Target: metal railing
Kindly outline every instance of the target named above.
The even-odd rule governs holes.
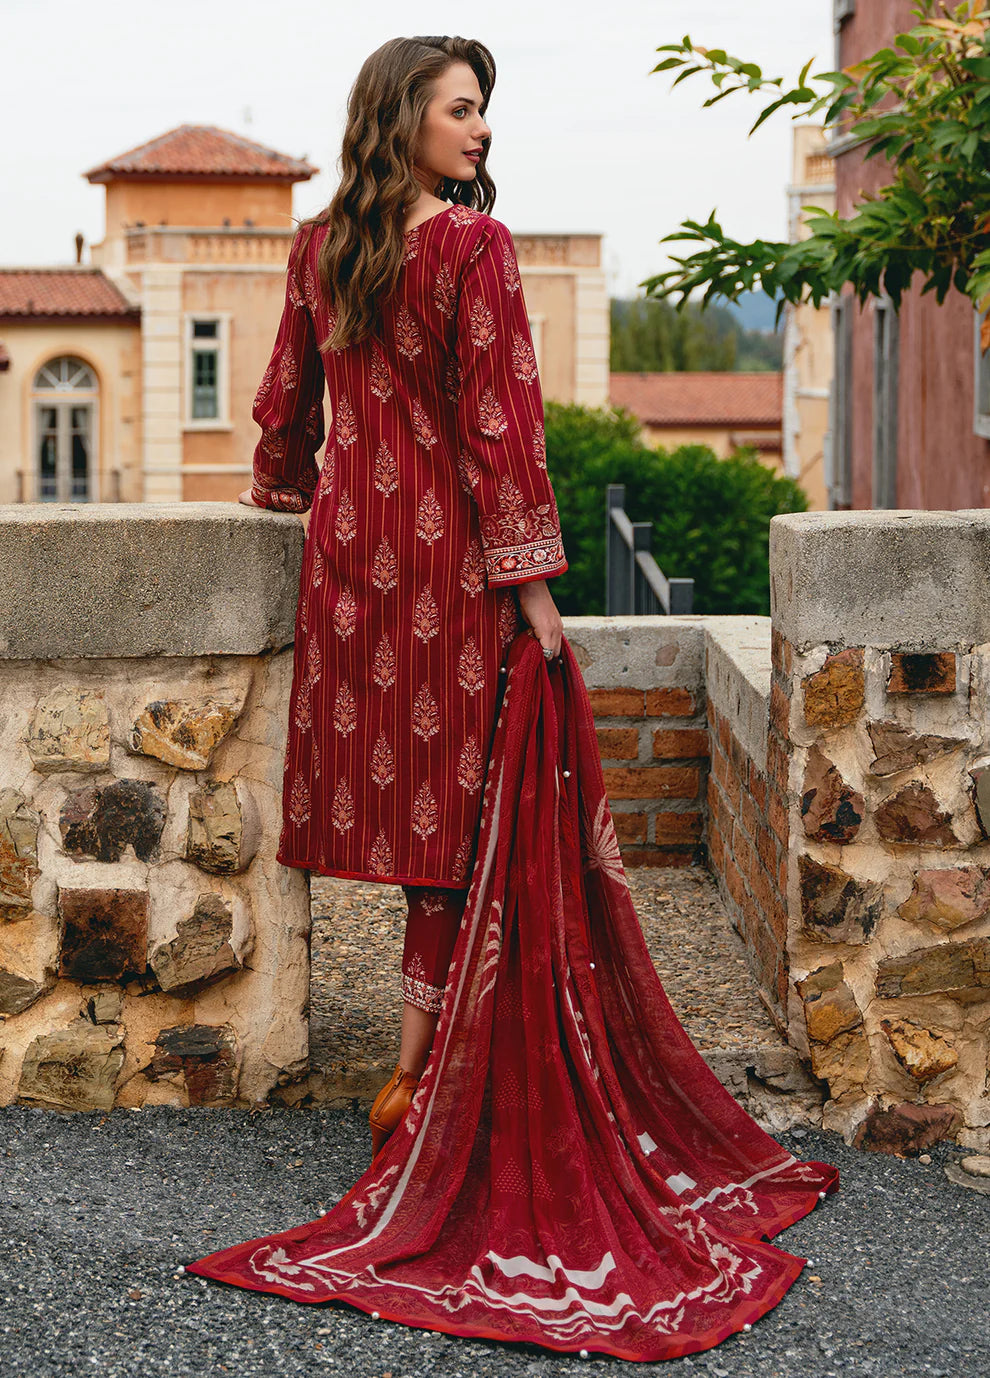
[[[690,578],[666,578],[651,552],[653,527],[650,521],[631,522],[624,510],[625,484],[610,484],[607,489],[606,576],[606,615],[689,614],[693,609],[694,580]]]

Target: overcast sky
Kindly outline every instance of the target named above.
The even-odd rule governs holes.
[[[642,279],[666,266],[666,250],[657,241],[686,218],[705,219],[714,207],[727,231],[738,237],[785,237],[791,125],[783,111],[748,140],[746,133],[760,106],[741,94],[701,110],[712,89],[699,74],[671,91],[671,74],[650,74],[658,46],[688,34],[698,44],[720,47],[792,82],[810,56],[819,72],[834,66],[830,0],[614,0],[553,0],[541,7],[528,0],[502,0],[487,7],[397,0],[262,3],[258,0],[87,0],[0,0],[4,60],[0,100],[0,266],[72,262],[77,230],[93,241],[103,235],[103,190],[82,180],[82,171],[182,123],[216,124],[317,164],[322,173],[296,189],[294,211],[303,216],[325,204],[332,192],[347,92],[364,58],[388,38],[420,32],[459,33],[482,40],[495,56],[499,74],[486,117],[494,132],[488,166],[499,190],[493,214],[515,231],[602,232],[610,293],[634,296]]]

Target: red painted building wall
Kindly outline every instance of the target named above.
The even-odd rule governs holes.
[[[896,465],[896,505],[901,508],[955,509],[990,505],[990,441],[974,434],[974,311],[970,300],[952,289],[940,307],[931,293],[921,298],[920,285],[904,295],[899,315],[899,350]],[[851,506],[860,509],[876,506],[873,484],[874,368],[874,303],[852,307],[850,389]],[[839,62],[844,68],[889,44],[895,35],[916,24],[911,0],[855,0],[855,13],[843,19],[839,33]],[[852,214],[855,204],[891,180],[889,164],[882,158],[864,159],[864,148],[855,147],[835,157],[837,211],[842,218]]]

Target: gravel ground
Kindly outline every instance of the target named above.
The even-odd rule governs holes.
[[[400,977],[406,906],[400,887],[314,876],[312,882],[311,1060],[317,1076],[310,1083],[315,1100],[346,1105],[351,1098],[370,1102],[396,1063],[401,1010]],[[782,1040],[760,1000],[739,939],[728,922],[711,874],[703,868],[633,868],[626,874],[650,953],[675,1011],[700,1051],[747,1049],[779,1044]]]
[[[710,1375],[714,1378],[922,1378],[987,1378],[990,1349],[985,1317],[990,1199],[949,1183],[942,1166],[962,1153],[946,1143],[935,1148],[931,1164],[855,1152],[835,1136],[813,1130],[779,1139],[800,1156],[834,1162],[843,1174],[839,1192],[778,1238],[779,1245],[813,1260],[788,1295],[751,1330],[705,1353],[657,1365],[633,1365],[601,1355],[582,1360],[530,1347],[444,1336],[373,1319],[341,1302],[309,1307],[175,1273],[180,1261],[313,1218],[345,1192],[367,1165],[370,1148],[365,1117],[343,1110],[246,1112],[166,1109],[69,1116],[18,1106],[0,1110],[0,1371],[4,1378],[34,1378],[96,1372],[103,1378],[229,1374],[252,1378],[339,1373],[351,1378],[499,1378],[619,1372]]]

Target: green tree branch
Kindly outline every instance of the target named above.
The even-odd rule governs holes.
[[[843,71],[810,74],[811,62],[805,65],[794,88],[785,89],[782,77],[765,77],[760,68],[717,49],[700,48],[686,35],[680,44],[663,45],[656,51],[671,54],[656,65],[655,72],[680,70],[673,84],[704,72],[718,92],[703,103],[705,108],[739,91],[771,96],[750,128],[750,135],[780,108],[794,107],[793,120],[823,114],[823,125],[837,136],[867,144],[865,158],[885,156],[894,178],[844,219],[820,207],[805,207],[809,236],[796,243],[757,240],[746,244],[727,238],[713,211],[706,223],[689,220],[658,242],[687,242],[702,246],[682,257],[670,255],[676,267],[642,281],[647,297],[674,298],[679,311],[700,288],[704,305],[716,298],[734,301],[744,292],[761,288],[778,299],[778,319],[785,302],[819,302],[848,283],[860,301],[884,294],[897,305],[917,272],[940,303],[953,288],[983,307],[990,292],[990,11],[978,0],[967,0],[950,11],[940,0],[920,0],[913,12],[920,22],[887,47]]]

